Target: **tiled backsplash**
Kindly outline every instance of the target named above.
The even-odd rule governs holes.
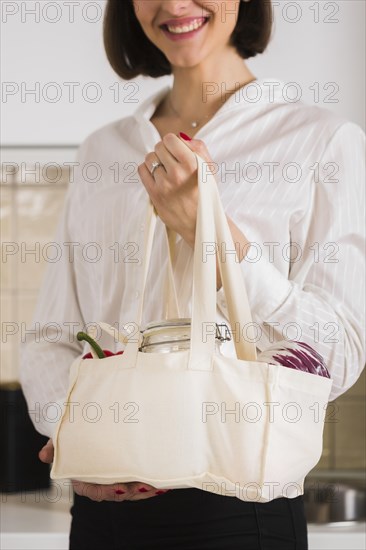
[[[69,168],[63,164],[75,160],[76,149],[25,149],[3,150],[2,157],[0,190],[1,272],[1,312],[2,334],[0,383],[18,380],[19,356],[19,345],[26,329],[30,327],[37,297],[45,269],[48,250],[47,245],[52,242],[63,203],[69,179]],[[45,172],[44,168],[47,163],[51,163]]]
[[[366,378],[364,370],[361,376],[355,385],[344,394],[333,402],[329,404],[325,422],[323,452],[322,457],[316,468],[318,470],[341,470],[346,469],[356,470],[365,477],[366,465],[366,403],[365,399],[366,393]]]
[[[69,176],[68,168],[57,170],[48,169],[46,180],[38,177],[42,170],[36,170],[36,175],[28,175],[25,182],[20,170],[4,177],[4,163],[2,169],[0,217],[1,221],[2,258],[1,273],[1,305],[2,331],[1,369],[0,382],[2,383],[18,379],[19,344],[22,330],[30,324],[46,263],[42,252],[53,239],[59,215],[63,204]],[[326,417],[323,454],[315,470],[323,472],[339,470],[365,471],[366,465],[365,433],[366,405],[366,382],[365,370],[357,383],[344,395],[329,405]],[[43,158],[43,165],[52,158],[57,165],[63,167],[63,163],[75,160],[75,150],[54,150],[39,152],[36,159]],[[35,158],[37,153],[26,151],[22,153],[18,151],[16,155],[19,160],[14,162],[19,166],[29,158]],[[34,163],[32,159],[25,167],[30,169]],[[10,163],[10,151],[8,157]]]

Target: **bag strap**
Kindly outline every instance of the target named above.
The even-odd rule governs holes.
[[[254,341],[247,341],[248,325],[252,327],[252,319],[244,281],[240,265],[236,254],[222,254],[223,246],[232,251],[235,249],[232,237],[220,199],[215,178],[210,170],[206,170],[207,164],[199,155],[195,155],[198,169],[198,203],[193,272],[192,321],[189,368],[198,370],[211,368],[211,361],[215,351],[216,319],[216,255],[218,259],[224,292],[226,297],[231,328],[235,333],[235,346],[237,358],[241,360],[258,360]],[[143,259],[144,265],[139,306],[137,314],[137,325],[141,325],[146,283],[151,256],[153,238],[156,226],[156,216],[153,206],[149,200],[147,212],[147,229],[145,237],[145,253]],[[124,360],[132,367],[136,364],[139,342],[130,339],[125,347]]]
[[[170,230],[164,224],[164,236],[167,247],[168,254],[167,269],[166,277],[164,287],[164,299],[165,309],[164,313],[166,319],[173,318],[180,318],[180,313],[175,284],[173,270],[173,259],[175,255],[175,247],[176,233]],[[150,265],[153,239],[156,230],[157,216],[153,205],[149,199],[147,207],[146,220],[145,226],[147,229],[145,234],[143,264],[143,269],[141,287],[140,300],[138,308],[136,321],[139,327],[141,326],[143,308],[146,284]]]
[[[208,353],[213,352],[215,344],[215,335],[213,330],[205,331],[205,324],[214,321],[216,316],[216,258],[217,256],[224,291],[228,309],[228,315],[232,331],[234,331],[234,340],[237,359],[257,361],[257,353],[253,338],[249,338],[248,332],[253,328],[252,317],[241,267],[237,255],[232,253],[235,249],[232,236],[220,198],[215,178],[205,161],[196,154],[198,166],[199,201],[197,217],[196,242],[194,251],[192,313],[192,328],[191,363],[199,364],[204,361],[207,365]],[[208,345],[204,342],[207,337]]]
[[[164,299],[165,309],[164,313],[165,319],[179,318],[181,317],[180,313],[175,284],[173,270],[173,260],[175,257],[176,241],[177,233],[165,226],[165,239],[167,244],[168,254],[167,270],[164,288]]]
[[[164,226],[164,236],[168,252],[166,277],[164,285],[164,299],[165,309],[164,313],[166,319],[176,318],[180,318],[180,313],[177,296],[172,265],[175,254],[175,249],[176,233]],[[147,234],[145,238],[145,254],[144,259],[143,282],[142,287],[144,292],[146,284],[151,253],[152,242],[155,231],[157,217],[151,202],[149,202],[146,219]],[[90,325],[87,332],[91,337],[95,339],[97,334],[96,326],[99,326],[102,330],[124,345],[128,343],[130,336],[119,331],[115,327],[104,322],[96,322],[95,326]],[[142,299],[139,304],[138,321],[139,329],[141,323],[142,305]],[[93,359],[98,357],[92,347],[91,352]],[[142,339],[140,334],[139,342]],[[147,258],[149,250],[150,252]]]

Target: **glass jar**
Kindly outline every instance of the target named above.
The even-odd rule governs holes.
[[[150,322],[142,332],[142,341],[140,351],[147,353],[168,353],[177,352],[190,349],[191,318],[180,318]],[[216,349],[218,352],[223,341],[231,340],[230,332],[226,324],[216,324]]]

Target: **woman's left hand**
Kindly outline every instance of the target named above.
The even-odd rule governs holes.
[[[197,162],[193,151],[198,154],[209,163],[213,163],[205,144],[199,140],[186,141],[172,133],[168,133],[155,147],[154,151],[147,154],[144,162],[138,168],[138,172],[158,215],[166,226],[179,234],[190,246],[194,247],[197,210],[198,193],[197,174]],[[155,169],[152,177],[151,172],[153,162],[159,162],[163,165]]]
[[[111,501],[118,502],[126,500],[140,500],[154,497],[163,494],[171,489],[158,489],[143,482],[136,481],[123,483],[117,483],[105,485],[72,480],[72,484],[74,492],[79,495],[98,502],[105,501]],[[54,448],[52,439],[49,439],[46,445],[39,451],[39,457],[42,462],[49,464],[53,463],[54,455]]]

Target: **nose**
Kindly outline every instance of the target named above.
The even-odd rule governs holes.
[[[193,2],[191,1],[193,0],[163,0],[162,4],[165,10],[173,15],[181,15],[187,12],[188,9]]]

